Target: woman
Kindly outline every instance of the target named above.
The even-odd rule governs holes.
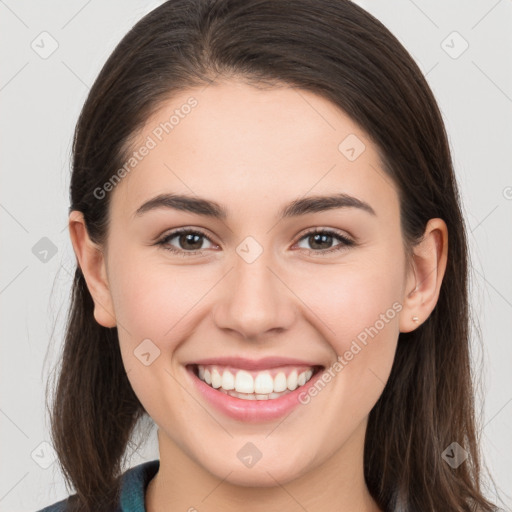
[[[53,441],[63,472],[77,493],[45,510],[238,510],[243,503],[244,510],[445,511],[490,511],[496,508],[482,495],[468,343],[467,252],[465,231],[445,129],[433,94],[410,55],[380,22],[349,1],[170,0],[144,17],[121,41],[104,66],[85,103],[75,131],[69,228],[77,263],[60,376],[51,413]],[[149,417],[157,424],[160,458],[120,474],[126,449],[138,420]]]

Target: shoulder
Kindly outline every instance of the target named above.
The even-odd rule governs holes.
[[[121,481],[120,499],[119,508],[111,512],[125,512],[132,511],[142,512],[145,510],[144,505],[145,492],[149,482],[157,472],[159,468],[159,459],[142,463],[127,470],[123,473]],[[66,512],[69,498],[68,497],[35,512]]]

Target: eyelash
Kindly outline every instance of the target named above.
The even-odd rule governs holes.
[[[302,239],[318,234],[326,234],[335,238],[341,243],[329,249],[323,250],[311,250],[303,249],[311,253],[317,254],[322,256],[328,254],[340,251],[344,249],[355,245],[355,241],[341,234],[336,231],[327,229],[316,228],[304,234],[296,243],[300,242]],[[205,238],[212,243],[213,243],[207,235],[200,231],[187,228],[180,228],[166,235],[155,244],[161,246],[172,253],[181,255],[185,257],[203,253],[203,251],[186,251],[181,249],[177,249],[167,244],[178,235],[189,234],[198,235]]]

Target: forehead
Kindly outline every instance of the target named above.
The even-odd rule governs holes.
[[[261,208],[263,202],[276,203],[276,210],[286,199],[319,194],[348,193],[372,204],[375,210],[398,201],[395,186],[382,169],[377,149],[362,129],[347,115],[330,101],[309,91],[288,87],[261,89],[236,81],[228,81],[182,91],[168,100],[148,119],[132,145],[123,178],[114,191],[112,210],[126,217],[132,216],[142,202],[164,192],[182,193],[212,198],[239,211],[249,208]]]

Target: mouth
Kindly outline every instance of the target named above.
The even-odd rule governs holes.
[[[209,358],[184,363],[185,373],[190,381],[191,387],[197,394],[193,397],[206,409],[213,408],[225,416],[240,422],[249,423],[271,422],[287,416],[301,405],[306,408],[304,397],[322,376],[326,367],[315,362],[293,358],[276,356],[265,357],[261,359],[253,359],[226,356]],[[317,402],[321,407],[324,398]]]
[[[321,365],[289,365],[277,366],[260,370],[250,370],[230,365],[210,364],[189,364],[185,367],[200,381],[218,392],[240,400],[250,400],[255,401],[276,400],[295,391],[304,386],[320,372],[325,368]]]

